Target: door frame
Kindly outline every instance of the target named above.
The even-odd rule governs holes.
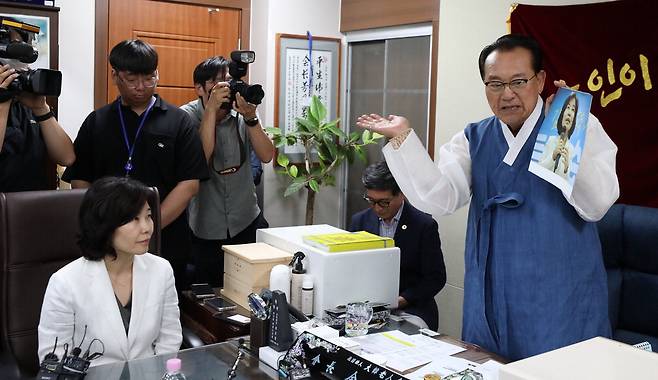
[[[108,103],[107,94],[107,80],[108,74],[107,59],[109,52],[108,40],[109,32],[109,5],[111,0],[95,0],[95,41],[94,64],[94,108],[97,109]],[[248,49],[250,38],[250,24],[251,0],[199,0],[195,1],[173,0],[158,0],[164,3],[181,3],[185,4],[237,9],[241,11],[240,30],[240,43],[242,49]]]
[[[438,29],[438,23],[428,22],[416,24],[396,26],[344,32],[345,36],[344,54],[342,60],[342,65],[345,69],[343,88],[341,105],[342,107],[341,120],[350,120],[350,96],[349,92],[352,71],[351,66],[352,53],[350,44],[354,42],[375,41],[411,37],[428,36],[430,40],[429,90],[428,106],[427,144],[428,153],[433,160],[434,152],[435,125],[436,95],[436,61],[437,39],[435,34]],[[349,176],[349,165],[342,165],[340,176],[341,180],[341,190],[339,196],[339,227],[346,229],[343,223],[350,223],[347,219],[347,211]],[[345,132],[353,132],[350,130]]]

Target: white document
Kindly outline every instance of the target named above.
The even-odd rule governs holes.
[[[415,344],[410,341],[410,336],[402,332],[397,330],[386,332],[366,335],[359,337],[353,337],[352,339],[358,342],[363,352],[373,354],[380,354],[385,355],[405,349],[415,347]]]
[[[409,340],[415,345],[428,355],[437,356],[441,355],[450,356],[455,354],[466,350],[465,348],[420,334],[409,336]]]
[[[494,360],[490,360],[486,362],[477,366],[474,370],[481,373],[485,380],[498,380],[499,376],[499,371],[502,366],[502,364]]]
[[[425,375],[430,374],[439,374],[442,378],[453,373],[461,371],[467,368],[475,370],[477,364],[464,359],[450,356],[442,356],[436,358],[429,364],[409,374],[404,376],[411,380],[422,380]]]
[[[405,372],[409,370],[429,363],[440,358],[448,356],[464,351],[464,348],[419,334],[415,335],[408,335],[400,331],[396,330],[387,332],[372,334],[351,339],[358,342],[361,347],[362,353],[383,355],[386,359],[386,366],[400,373]]]
[[[421,356],[417,355],[417,350],[414,349],[404,350],[397,352],[388,359],[385,366],[399,373],[402,373],[409,370],[426,364],[431,362],[433,359],[425,355]]]
[[[399,372],[404,372],[417,367],[431,362],[441,357],[449,356],[464,351],[465,348],[441,341],[420,334],[408,336],[407,341],[415,346],[395,352],[391,359],[387,363],[387,367]]]

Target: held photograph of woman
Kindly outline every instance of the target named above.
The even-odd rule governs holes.
[[[538,133],[531,162],[529,167],[529,171],[558,187],[566,194],[570,194],[574,183],[585,142],[587,125],[591,103],[591,95],[566,88],[560,88],[555,96],[555,98],[548,111]]]

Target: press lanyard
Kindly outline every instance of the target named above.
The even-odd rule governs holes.
[[[155,97],[152,97],[148,106],[144,113],[141,115],[138,128],[137,130],[132,144],[129,143],[128,137],[121,105],[121,97],[119,97],[117,102],[119,117],[122,129],[125,144],[128,151],[128,158],[124,168],[126,172],[125,176],[129,177],[130,173],[133,168],[132,161],[133,153],[138,139],[144,124],[155,102]]]

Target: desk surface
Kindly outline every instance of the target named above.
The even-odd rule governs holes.
[[[188,380],[208,380],[212,379],[219,380],[226,379],[228,370],[232,365],[237,355],[237,342],[225,342],[181,351],[176,354],[168,354],[124,362],[108,364],[90,368],[85,380],[135,380],[160,379],[165,371],[165,362],[172,357],[179,357],[182,362],[182,371]],[[245,355],[238,366],[236,379],[265,380],[271,380],[267,373],[259,368],[259,361],[255,356]]]
[[[441,335],[436,337],[436,339],[465,348],[467,350],[454,355],[453,356],[465,359],[473,362],[482,364],[489,360],[494,360],[503,363],[508,363],[508,360],[496,354],[492,353],[477,345],[464,342],[460,340],[447,335]],[[404,321],[400,322],[389,320],[385,326],[379,330],[369,330],[369,333],[374,333],[395,330],[399,330],[407,334],[412,335],[418,333],[418,327],[409,323]]]
[[[218,313],[201,301],[197,300],[190,291],[183,291],[180,299],[181,323],[186,327],[190,329],[206,344],[210,344],[222,342],[235,337],[249,335],[249,324],[241,324],[229,321],[223,318],[221,313]],[[229,315],[235,313],[248,317],[250,316],[250,312],[238,305],[235,311],[225,313],[222,315]],[[216,295],[219,295],[219,289],[214,289]]]
[[[175,354],[167,354],[125,362],[109,364],[91,368],[85,380],[110,380],[159,379],[164,373],[166,360],[173,357],[179,357],[182,361],[182,370],[188,380],[202,379],[207,380],[224,380],[237,355],[237,343],[233,341],[210,345],[192,349],[183,350]],[[276,372],[263,363],[259,363],[258,358],[252,355],[245,355],[238,367],[236,379],[264,380],[271,379],[276,376]],[[467,350],[453,356],[479,363],[483,363],[491,359],[506,363],[504,359],[477,346],[460,341],[451,337],[442,335],[437,339],[466,348]],[[398,329],[409,334],[416,334],[418,329],[407,323],[400,323],[389,321],[386,327],[372,332],[377,332]]]

